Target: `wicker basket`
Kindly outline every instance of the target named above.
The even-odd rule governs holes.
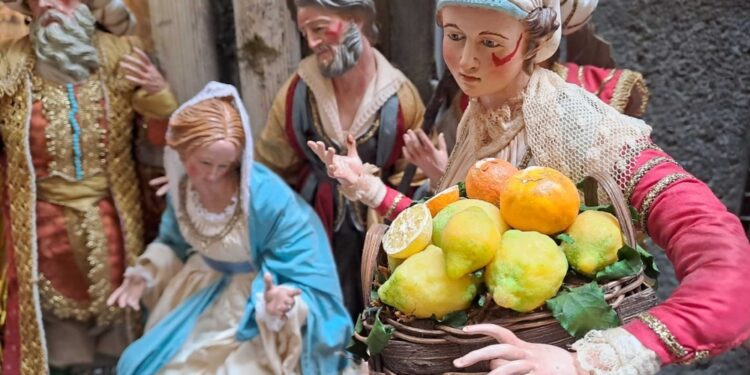
[[[455,373],[487,373],[488,363],[481,363],[467,369],[456,369],[452,364],[453,360],[471,351],[495,342],[490,337],[466,335],[462,330],[442,325],[432,320],[416,320],[406,323],[397,321],[393,309],[387,308],[379,316],[384,323],[395,327],[395,333],[382,352],[369,360],[371,374],[424,375]],[[511,330],[520,338],[529,342],[544,343],[565,347],[575,341],[562,327],[548,310],[541,308],[530,313],[519,313],[499,307],[490,301],[484,308],[473,308],[469,313],[469,323],[490,323],[500,325]],[[655,292],[645,283],[645,278],[642,274],[628,277],[601,285],[604,290],[606,301],[614,308],[622,322],[627,322],[656,304]],[[585,203],[590,206],[597,204],[597,190],[599,186],[608,195],[614,207],[624,235],[626,244],[636,248],[636,233],[632,223],[629,209],[619,188],[612,178],[603,174],[595,174],[584,181]],[[381,249],[381,240],[388,226],[376,225],[368,230],[363,251],[362,268],[362,281],[365,306],[370,306],[369,296],[377,269],[388,264],[385,254]],[[363,322],[363,334],[355,334],[355,339],[364,342],[372,326],[372,319]],[[564,283],[569,286],[575,286],[587,282],[587,280],[567,277]]]

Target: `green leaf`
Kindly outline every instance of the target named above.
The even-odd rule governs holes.
[[[595,279],[600,282],[603,281],[620,279],[621,278],[638,274],[644,268],[644,263],[639,252],[626,245],[624,245],[618,252],[618,257],[619,261],[605,268],[597,273]]]
[[[447,315],[442,319],[437,320],[438,322],[451,327],[455,328],[459,328],[465,326],[468,321],[468,314],[464,311],[459,311],[457,312],[451,313]]]
[[[378,290],[371,290],[370,295],[370,302],[377,301],[379,300],[379,295],[377,291]]]
[[[366,344],[358,340],[352,335],[349,341],[345,350],[351,353],[357,357],[355,358],[360,358],[366,360],[370,359],[367,350],[368,348]],[[354,332],[361,334],[363,329],[363,324],[362,322],[364,313],[359,315],[359,316],[354,329]]]
[[[636,225],[640,223],[641,216],[637,209],[636,208],[632,206],[628,206],[630,211],[631,218],[634,223]]]
[[[546,304],[560,324],[568,333],[577,338],[583,337],[588,332],[595,329],[599,330],[617,327],[620,325],[620,320],[617,314],[606,301],[602,289],[594,282],[566,291],[561,292],[555,297],[547,301]]]
[[[643,261],[645,265],[644,271],[645,275],[652,279],[657,280],[660,272],[656,263],[654,256],[644,249],[638,244],[637,250]]]
[[[614,216],[614,206],[610,205],[606,205],[588,206],[584,203],[582,202],[580,206],[580,210],[581,212],[594,210],[592,211],[600,211],[612,213]]]
[[[380,311],[379,309],[375,317],[375,322],[371,331],[366,340],[370,355],[376,355],[381,353],[393,335],[395,331],[394,327],[383,324],[379,318]]]
[[[479,269],[481,270],[476,271],[470,275],[475,279],[482,280],[483,280],[484,274],[484,269]]]
[[[575,240],[572,237],[565,233],[561,233],[563,234],[560,234],[555,238],[559,240],[559,241],[567,243],[569,245],[573,245],[575,244]]]
[[[457,185],[459,189],[459,196],[462,198],[468,198],[467,195],[466,191],[465,182],[461,181],[463,182],[458,182]]]

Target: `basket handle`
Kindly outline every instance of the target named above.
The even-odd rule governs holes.
[[[361,278],[362,294],[365,308],[370,305],[370,293],[372,286],[373,280],[377,267],[377,260],[379,253],[382,239],[388,227],[386,224],[374,224],[368,230],[365,239],[361,264]]]
[[[623,194],[616,182],[609,174],[598,172],[592,172],[584,181],[583,186],[585,203],[588,205],[597,205],[597,185],[600,186],[609,197],[613,206],[627,245],[636,250],[637,242],[636,232],[630,214],[630,210]]]

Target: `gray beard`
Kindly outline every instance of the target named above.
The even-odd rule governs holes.
[[[329,78],[337,77],[345,73],[354,67],[357,63],[363,51],[362,35],[354,24],[350,24],[342,42],[339,46],[332,48],[333,59],[327,66],[319,64],[320,71],[323,76]]]
[[[34,20],[30,26],[30,36],[38,63],[43,69],[55,78],[69,82],[79,82],[89,79],[91,72],[100,68],[100,61],[97,50],[93,45],[92,39],[95,29],[95,19],[86,5],[82,4],[75,9],[73,15],[69,16],[55,10],[49,10],[43,16]],[[48,19],[57,21],[46,26],[42,26]]]

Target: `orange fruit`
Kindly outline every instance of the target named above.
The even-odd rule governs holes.
[[[429,209],[431,213],[432,217],[434,217],[444,208],[448,205],[459,200],[460,198],[460,193],[459,188],[456,184],[443,191],[437,194],[425,202],[425,204]]]
[[[476,162],[468,171],[465,182],[466,193],[468,198],[484,200],[495,205],[499,205],[501,194],[508,178],[517,173],[518,169],[508,162],[497,158],[486,158]]]
[[[500,202],[501,215],[511,227],[524,231],[535,231],[545,234],[550,235],[564,231],[573,224],[578,214],[580,206],[580,199],[578,191],[574,183],[567,177],[558,171],[545,167],[530,167],[514,175],[507,180]]]

